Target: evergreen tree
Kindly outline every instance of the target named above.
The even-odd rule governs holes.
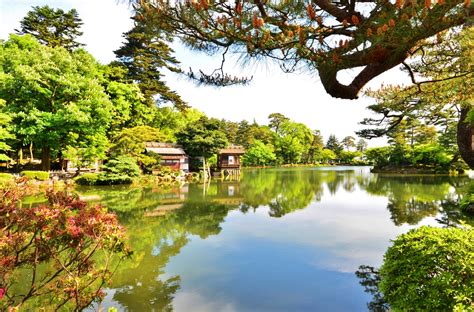
[[[144,19],[142,13],[138,6],[132,19],[134,22],[134,27],[123,35],[127,42],[119,49],[115,53],[118,59],[118,63],[124,66],[128,69],[128,78],[138,84],[149,106],[155,106],[155,96],[159,96],[159,102],[170,102],[181,110],[185,109],[187,105],[176,92],[171,90],[162,79],[163,75],[162,70],[167,69],[176,73],[180,73],[179,62],[172,55],[174,51],[169,46],[170,36],[158,25],[147,23]]]
[[[302,68],[317,72],[326,91],[332,96],[349,99],[356,99],[360,90],[371,80],[384,72],[401,64],[423,45],[431,45],[424,40],[454,27],[469,24],[474,14],[474,5],[471,0],[429,1],[395,0],[389,1],[367,0],[353,0],[271,1],[199,1],[180,0],[176,1],[150,0],[142,0],[138,3],[145,11],[147,21],[163,25],[192,49],[202,50],[209,53],[225,53],[232,50],[252,58],[258,59],[264,57],[279,61],[283,70],[290,71]],[[362,68],[348,84],[342,84],[339,79],[338,72],[356,68]],[[221,86],[226,77],[219,73],[215,73],[215,78],[208,81]]]
[[[337,138],[334,134],[331,134],[328,139],[326,144],[325,148],[330,150],[334,152],[337,155],[339,155],[343,149],[342,145],[340,143]]]
[[[40,43],[52,47],[56,47],[60,46],[65,48],[70,51],[76,48],[83,46],[83,44],[77,42],[75,39],[83,34],[80,30],[80,28],[83,23],[75,9],[66,12],[61,9],[54,9],[46,5],[44,6],[35,6],[31,12],[30,10],[20,23],[22,29],[16,31],[20,34],[30,34],[37,38]]]

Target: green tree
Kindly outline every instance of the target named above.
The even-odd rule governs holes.
[[[338,156],[341,152],[343,150],[343,146],[342,145],[334,134],[331,134],[327,140],[325,148],[331,150]]]
[[[71,53],[61,47],[52,48],[42,45],[30,35],[11,35],[10,39],[0,44],[0,66],[3,70],[0,74],[0,99],[6,100],[6,110],[12,119],[13,131],[17,138],[20,148],[30,143],[42,149],[42,168],[49,171],[52,155],[61,158],[61,154],[70,148],[76,148],[81,150],[84,157],[91,159],[96,158],[104,158],[108,143],[106,133],[111,121],[111,103],[99,82],[100,78],[100,67],[91,55],[80,49]]]
[[[456,26],[467,24],[474,8],[470,1],[461,0],[445,1],[434,3],[427,1],[423,4],[418,4],[411,1],[400,1],[368,4],[366,0],[340,1],[315,0],[307,3],[288,1],[257,2],[237,1],[234,5],[227,2],[200,1],[194,2],[185,0],[171,3],[167,1],[145,1],[139,2],[144,11],[146,20],[162,27],[179,38],[189,47],[211,53],[225,53],[229,50],[243,52],[249,57],[259,58],[266,57],[280,61],[284,70],[290,71],[300,67],[318,71],[322,83],[328,93],[335,97],[355,99],[360,89],[373,78],[405,61],[413,51],[426,43],[425,39]],[[338,81],[338,72],[359,67],[364,68],[346,85]],[[210,81],[221,85],[226,77],[220,77]]]
[[[146,142],[169,142],[170,138],[162,134],[160,130],[149,126],[139,126],[131,128],[124,128],[112,140],[113,145],[112,150],[113,155],[121,155],[133,157],[143,168],[151,168],[156,167],[159,163],[159,157],[153,154],[145,153]]]
[[[206,161],[212,156],[216,154],[220,149],[224,148],[229,144],[224,133],[219,130],[219,120],[215,119],[210,119],[204,116],[195,123],[189,124],[180,132],[176,134],[177,142],[182,145],[187,154],[192,157],[203,157],[203,166],[205,175],[208,169],[206,167]]]
[[[17,32],[20,34],[29,34],[34,36],[41,44],[53,47],[62,47],[71,51],[76,48],[81,47],[83,44],[77,42],[75,39],[83,34],[80,30],[80,28],[83,23],[75,9],[66,12],[61,9],[54,9],[46,5],[44,6],[34,6],[32,11],[29,11],[20,23],[21,29]]]
[[[174,51],[169,46],[170,37],[163,32],[159,25],[149,23],[144,19],[142,10],[138,5],[134,5],[135,13],[132,19],[134,22],[134,27],[129,31],[124,34],[125,42],[123,46],[115,52],[119,63],[128,69],[127,75],[130,80],[138,84],[149,106],[155,106],[155,96],[159,97],[158,103],[169,102],[181,110],[185,109],[187,105],[176,92],[171,90],[163,80],[163,75],[162,70],[167,69],[176,73],[180,72],[179,63],[172,55]]]
[[[273,147],[270,145],[265,145],[263,142],[256,140],[246,151],[242,157],[242,161],[243,165],[248,166],[263,166],[271,164],[276,160],[276,156],[275,156]]]
[[[356,146],[355,142],[355,138],[351,136],[347,136],[343,138],[341,142],[341,144],[348,152],[351,148],[355,148]]]
[[[277,157],[281,159],[285,163],[300,163],[303,158],[307,154],[313,139],[313,135],[310,129],[306,125],[288,120],[285,120],[280,126],[279,133],[275,136],[275,144],[274,142]]]
[[[385,299],[395,311],[413,310],[426,311],[469,311],[472,307],[474,295],[474,246],[472,242],[474,238],[474,231],[471,227],[466,229],[456,228],[442,228],[422,227],[410,231],[397,237],[393,244],[387,251],[384,257],[384,263],[380,270],[381,280],[379,285]]]
[[[277,134],[279,134],[280,127],[281,127],[283,123],[290,120],[289,118],[280,113],[273,113],[268,116],[269,122],[269,127]]]
[[[2,112],[2,111],[4,107],[4,100],[0,99],[0,162],[7,161],[11,160],[10,159],[6,153],[11,150],[11,148],[7,143],[7,141],[13,139],[14,137],[9,128],[9,124],[11,120],[10,116],[7,114]]]
[[[368,144],[364,139],[359,139],[357,142],[356,146],[356,150],[360,152],[365,152],[367,150]]]

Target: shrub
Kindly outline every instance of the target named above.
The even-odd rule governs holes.
[[[74,179],[75,182],[80,185],[96,185],[96,183],[99,177],[99,174],[95,173],[87,173],[80,175]]]
[[[123,176],[136,177],[140,175],[140,169],[138,165],[136,160],[132,157],[126,156],[117,156],[117,157],[109,160],[103,167],[103,169],[106,174],[113,175]]]
[[[75,182],[80,185],[90,185],[88,186],[97,185],[111,185],[130,184],[134,181],[132,178],[126,175],[111,174],[105,173],[99,173],[101,174],[93,173],[87,173],[79,176],[75,178]]]
[[[399,236],[387,251],[384,257],[384,263],[380,271],[381,279],[380,288],[385,299],[395,311],[448,311],[472,308],[474,295],[474,229],[421,227]]]
[[[10,182],[14,180],[14,176],[10,174],[6,173],[0,173],[0,185]]]
[[[95,301],[100,301],[104,295],[102,290],[109,281],[112,273],[116,268],[117,262],[110,257],[115,254],[117,260],[129,254],[125,246],[124,230],[119,224],[115,216],[99,205],[92,206],[77,198],[63,193],[47,192],[48,203],[31,206],[18,204],[29,192],[27,184],[13,186],[0,191],[0,311],[27,311],[38,310],[39,306],[46,311],[60,310],[69,311],[81,311]]]
[[[45,181],[49,180],[49,172],[45,171],[23,171],[19,174],[22,176],[28,177],[28,178],[37,180],[41,181]]]
[[[450,158],[447,154],[444,148],[439,145],[433,144],[429,144],[425,145],[421,145],[414,148],[412,162],[413,164],[430,165],[445,167],[450,165]]]

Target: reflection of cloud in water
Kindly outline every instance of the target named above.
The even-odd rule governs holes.
[[[200,295],[200,294],[194,291],[192,292],[183,291],[177,293],[173,301],[173,306],[174,310],[179,311],[186,311],[201,312],[215,311],[228,312],[237,311],[231,303],[222,302],[217,298],[213,298],[214,300],[208,297]]]
[[[313,202],[306,209],[287,214],[282,218],[269,218],[267,207],[258,208],[255,214],[251,217],[242,216],[239,212],[232,212],[228,216],[219,240],[225,241],[229,244],[229,234],[233,240],[230,245],[238,244],[239,237],[246,236],[252,236],[281,243],[294,244],[308,246],[315,249],[315,258],[307,261],[319,267],[342,272],[354,272],[362,263],[377,266],[381,264],[383,255],[391,240],[399,234],[408,231],[412,226],[395,226],[390,219],[390,214],[386,208],[388,199],[380,197],[374,197],[360,191],[348,193],[340,190],[337,197],[323,196],[321,202]],[[323,249],[323,254],[318,250]]]

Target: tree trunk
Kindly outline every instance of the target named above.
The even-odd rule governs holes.
[[[33,148],[33,142],[31,142],[29,146],[30,158],[29,162],[32,163],[34,159]]]
[[[471,124],[465,120],[469,111],[471,107],[463,108],[461,110],[460,118],[458,122],[457,129],[457,142],[460,155],[470,168],[474,170],[474,162],[473,139],[473,128]]]
[[[42,150],[42,154],[41,169],[44,171],[50,171],[51,167],[51,151],[50,147],[43,147]]]

